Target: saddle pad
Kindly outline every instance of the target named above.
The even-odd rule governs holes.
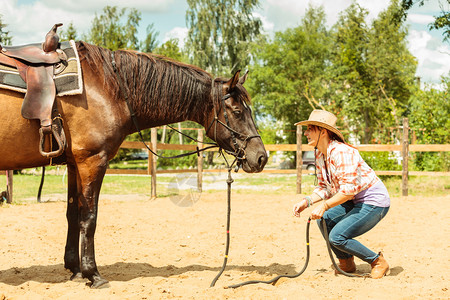
[[[81,94],[83,90],[81,67],[79,58],[75,43],[72,39],[71,41],[62,42],[60,48],[66,53],[68,60],[68,64],[64,71],[54,77],[57,96],[72,95]],[[24,93],[26,93],[27,85],[20,76],[17,69],[0,64],[0,88],[4,88]]]

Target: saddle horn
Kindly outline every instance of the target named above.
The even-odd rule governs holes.
[[[59,41],[59,37],[57,33],[57,28],[63,25],[62,23],[56,23],[52,28],[46,35],[45,40],[43,44],[43,50],[46,52],[50,52],[55,51],[58,47]]]

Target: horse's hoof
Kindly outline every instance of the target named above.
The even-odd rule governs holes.
[[[82,276],[81,272],[77,272],[79,273],[74,273],[70,278],[71,281],[78,282],[83,282],[85,281]]]
[[[86,285],[93,289],[98,289],[109,288],[110,286],[109,281],[105,279],[101,278],[102,279],[95,280],[94,282],[90,282],[86,283]]]

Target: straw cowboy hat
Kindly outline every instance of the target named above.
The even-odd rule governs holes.
[[[326,129],[334,133],[339,137],[341,138],[344,143],[345,141],[343,134],[337,129],[336,125],[337,117],[333,114],[327,111],[323,110],[318,110],[314,109],[311,113],[308,120],[295,123],[295,125],[313,125],[321,127]]]

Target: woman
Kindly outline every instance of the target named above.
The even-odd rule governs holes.
[[[363,234],[373,228],[388,212],[390,205],[390,200],[388,192],[385,186],[363,159],[355,148],[345,143],[343,135],[336,127],[336,116],[329,112],[322,110],[314,110],[310,115],[308,120],[294,124],[308,126],[305,135],[308,140],[308,145],[314,146],[316,151],[316,164],[318,185],[310,196],[307,196],[293,207],[294,216],[299,217],[301,211],[316,203],[320,204],[312,210],[311,218],[318,220],[322,218],[325,220],[332,250],[339,260],[339,267],[348,274],[356,271],[354,256],[372,265],[371,278],[381,278],[389,272],[389,265],[381,253],[377,254],[353,238]],[[322,227],[318,221],[320,229],[323,233]]]

